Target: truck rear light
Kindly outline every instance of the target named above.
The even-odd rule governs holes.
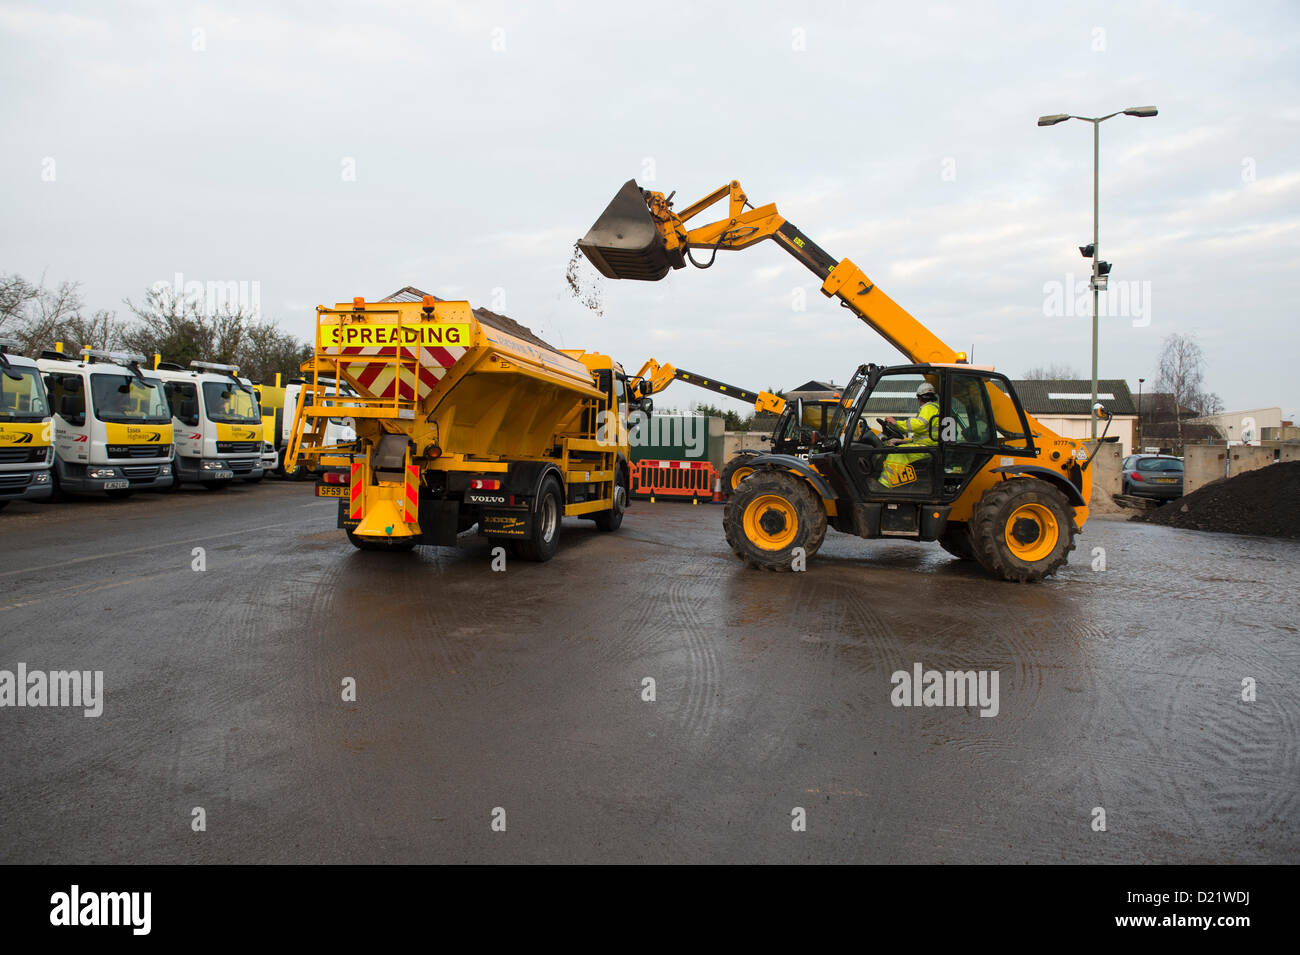
[[[342,484],[346,483],[347,475],[341,472],[326,472],[323,476],[323,482],[327,484]]]
[[[498,479],[472,479],[470,482],[470,488],[476,490],[499,490],[502,482]]]

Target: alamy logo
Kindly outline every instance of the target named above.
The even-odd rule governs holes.
[[[26,663],[19,662],[15,671],[0,670],[0,707],[83,707],[83,715],[88,718],[98,718],[103,712],[103,671],[28,671]]]
[[[895,671],[890,678],[894,687],[889,696],[894,707],[928,707],[945,706],[956,707],[979,706],[981,717],[995,717],[999,711],[999,671],[950,671],[924,670],[922,663],[916,662],[910,675],[907,671]]]
[[[134,935],[148,935],[151,930],[151,892],[82,892],[75,883],[68,892],[56,892],[51,897],[50,924],[56,926],[130,926]]]

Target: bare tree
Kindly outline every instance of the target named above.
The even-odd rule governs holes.
[[[0,278],[0,333],[18,339],[24,352],[35,353],[60,341],[65,343],[67,351],[74,353],[81,347],[112,347],[118,344],[117,338],[120,328],[111,312],[98,311],[88,317],[83,312],[84,305],[78,283],[65,281],[54,287],[46,287],[43,279],[32,284],[17,274]]]
[[[1072,366],[1068,364],[1059,364],[1053,363],[1046,366],[1036,366],[1025,372],[1023,376],[1023,380],[1075,380],[1080,378],[1080,373]]]
[[[1183,418],[1218,412],[1205,410],[1212,407],[1221,410],[1222,403],[1218,396],[1203,391],[1204,365],[1204,354],[1193,334],[1181,335],[1174,332],[1164,340],[1157,367],[1156,391],[1169,394],[1177,424],[1177,437],[1179,448],[1183,447]]]

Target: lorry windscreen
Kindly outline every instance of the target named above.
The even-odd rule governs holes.
[[[261,414],[256,397],[251,387],[233,382],[207,381],[202,384],[204,405],[208,416],[212,421],[222,423],[261,423]]]
[[[10,365],[0,375],[0,420],[18,422],[40,421],[50,414],[49,407],[41,380],[35,369]]]
[[[126,374],[93,373],[89,376],[94,412],[99,419],[108,422],[170,423],[172,415],[160,380],[149,378],[141,378]]]

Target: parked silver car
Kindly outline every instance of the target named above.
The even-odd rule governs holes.
[[[1175,499],[1183,495],[1184,464],[1181,458],[1165,455],[1137,454],[1124,458],[1122,474],[1122,494],[1165,500]]]

